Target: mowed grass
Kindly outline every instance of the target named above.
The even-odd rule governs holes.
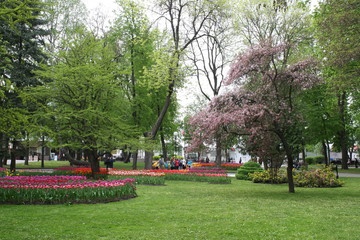
[[[210,184],[206,183],[167,181],[165,186],[147,186],[139,185],[137,190],[138,194],[137,198],[119,202],[99,204],[29,206],[17,205],[0,205],[1,239],[53,239],[163,239],[280,239],[359,239],[360,235],[360,178],[343,178],[346,182],[345,187],[321,189],[297,188],[295,194],[289,194],[287,185],[273,185],[255,184],[250,182],[233,179],[231,184]]]

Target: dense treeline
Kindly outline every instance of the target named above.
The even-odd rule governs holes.
[[[308,1],[240,0],[198,1],[154,0],[150,9],[145,9],[140,1],[130,0],[117,1],[116,18],[105,28],[104,15],[88,12],[80,0],[0,0],[0,30],[0,108],[1,166],[8,157],[7,146],[12,145],[11,162],[14,169],[16,149],[23,148],[27,157],[30,143],[35,142],[61,150],[68,160],[78,163],[80,155],[86,157],[94,172],[99,171],[99,155],[121,148],[127,159],[132,154],[135,168],[139,149],[146,150],[145,168],[150,168],[153,149],[160,149],[167,156],[169,141],[175,149],[173,133],[180,127],[176,92],[189,80],[198,82],[201,94],[210,102],[205,110],[192,112],[193,118],[185,126],[187,139],[192,138],[190,149],[198,152],[209,144],[215,143],[218,155],[231,145],[240,143],[244,150],[257,157],[270,160],[275,168],[285,157],[290,162],[309,145],[321,144],[327,164],[331,145],[342,152],[342,166],[346,169],[349,156],[360,137],[358,128],[359,120],[359,0],[346,1],[325,0],[311,13]],[[289,164],[289,175],[293,164]]]

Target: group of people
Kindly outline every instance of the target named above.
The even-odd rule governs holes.
[[[176,170],[185,169],[190,167],[192,163],[192,161],[188,161],[184,159],[171,158],[171,160],[168,159],[168,157],[165,161],[163,158],[160,158],[160,159],[154,167],[158,169],[163,169]]]

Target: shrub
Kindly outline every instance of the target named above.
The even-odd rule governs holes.
[[[250,173],[259,172],[263,171],[263,170],[259,164],[251,161],[246,163],[238,169],[236,176],[237,179],[244,180],[251,180],[250,176],[249,175]]]
[[[312,170],[314,171],[303,171],[296,174],[295,174],[294,178],[294,182],[295,186],[300,187],[338,187],[342,186],[345,182],[338,180],[340,179],[336,179],[336,176],[334,172],[332,172],[331,167],[325,167],[327,168]]]
[[[270,183],[274,184],[287,183],[287,176],[286,171],[282,171],[266,170],[267,171],[257,172],[249,174],[250,176],[250,177],[254,183]]]
[[[155,155],[154,157],[153,155],[153,160],[156,161],[160,160],[161,156],[157,155]]]
[[[310,165],[314,163],[314,157],[306,157],[305,160],[306,163]]]
[[[318,155],[320,156],[315,156],[314,159],[314,163],[320,164],[324,164],[325,162],[325,157],[322,155]]]

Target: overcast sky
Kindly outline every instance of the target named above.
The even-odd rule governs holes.
[[[117,8],[116,0],[81,0],[86,6],[88,10],[93,10],[99,8],[101,9],[101,12],[105,13],[108,18],[108,20],[113,20],[115,17],[115,13],[114,15],[113,10]],[[193,93],[194,95],[194,89],[198,88],[196,84],[190,84],[188,83],[185,89],[181,89],[178,94],[178,97],[180,101],[180,104],[184,107],[192,102],[193,102],[194,98]],[[312,0],[312,8],[314,7],[314,3],[318,3],[318,0]]]
[[[109,18],[110,19],[114,18],[113,10],[117,8],[117,5],[115,0],[81,0],[86,6],[88,10],[92,10],[95,9],[100,8],[102,12],[106,13],[106,14]]]

